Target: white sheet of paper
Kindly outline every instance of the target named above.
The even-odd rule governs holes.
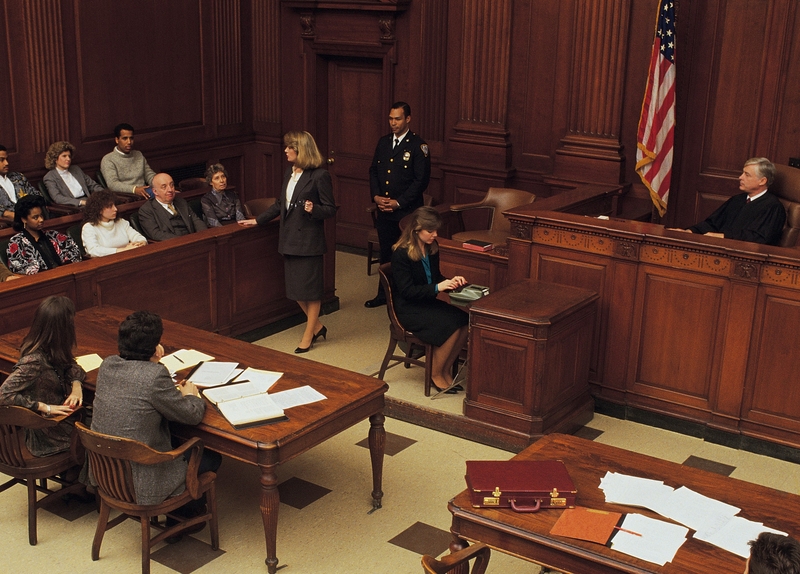
[[[223,415],[234,426],[258,421],[267,420],[284,416],[282,410],[272,399],[269,394],[264,393],[218,404],[218,408]]]
[[[670,497],[670,504],[665,508],[651,508],[655,511],[696,531],[702,531],[718,528],[742,509],[702,495],[686,487],[680,487],[674,491]]]
[[[171,374],[188,367],[192,367],[202,361],[212,361],[214,357],[198,351],[189,349],[181,349],[163,357],[159,362],[165,366]]]
[[[98,368],[103,360],[97,353],[93,353],[77,357],[76,358],[76,362],[87,372]]]
[[[279,405],[284,411],[292,407],[308,404],[326,399],[327,397],[317,391],[310,386],[307,385],[300,387],[278,392],[270,395],[277,405]]]
[[[613,536],[611,547],[612,549],[662,566],[673,559],[678,550],[686,540],[688,529],[682,526],[654,519],[636,513],[625,515],[621,527],[625,529],[640,534],[636,535],[620,530]]]
[[[239,364],[236,362],[227,362],[205,361],[195,370],[189,378],[195,385],[201,388],[205,388],[217,386],[225,384],[233,378],[233,374]]]
[[[788,534],[768,527],[760,523],[748,520],[742,517],[734,516],[728,520],[720,527],[712,531],[696,532],[694,537],[724,549],[746,559],[750,554],[750,549],[748,542],[755,539],[762,532],[770,532],[786,536]]]
[[[279,380],[284,373],[252,368],[246,368],[232,381],[236,383],[248,381],[253,383],[266,392]]]

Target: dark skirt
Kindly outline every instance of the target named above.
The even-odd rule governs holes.
[[[422,302],[406,303],[401,309],[395,308],[398,316],[403,326],[424,342],[439,347],[456,331],[469,323],[469,315],[463,310],[438,299],[433,300]]]
[[[324,277],[323,273],[324,263],[322,255],[314,256],[302,256],[284,255],[285,271],[285,283],[286,297],[291,300],[298,301],[316,301],[322,299],[324,290]]]

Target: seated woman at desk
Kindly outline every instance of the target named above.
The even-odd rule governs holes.
[[[11,237],[7,248],[8,266],[13,273],[31,275],[63,265],[82,261],[78,245],[66,234],[53,230],[43,230],[45,201],[43,197],[36,195],[29,195],[21,198],[16,205],[13,228],[19,232]]]
[[[206,182],[211,186],[211,190],[204,195],[201,200],[203,215],[209,227],[228,225],[245,219],[241,203],[236,193],[230,190],[226,190],[228,174],[223,165],[218,163],[210,166],[205,173]]]
[[[83,207],[91,194],[104,188],[85,174],[79,166],[72,164],[72,156],[76,149],[71,143],[64,141],[59,141],[52,144],[45,155],[45,167],[50,171],[44,176],[43,181],[52,200],[57,204],[60,204]]]
[[[461,309],[438,299],[437,293],[461,287],[467,283],[464,277],[456,276],[447,280],[440,272],[437,238],[437,231],[442,223],[439,213],[431,207],[420,207],[412,215],[399,240],[393,245],[392,270],[395,311],[403,326],[424,342],[433,345],[432,370],[432,382],[440,390],[453,389],[452,366],[467,340],[469,315]]]
[[[146,311],[137,311],[128,316],[120,325],[118,333],[118,354],[107,357],[98,370],[91,429],[97,432],[140,441],[161,452],[173,450],[172,439],[167,420],[195,426],[203,419],[206,405],[195,385],[189,381],[181,381],[176,387],[166,367],[159,362],[165,352],[160,342],[164,326],[159,315]],[[187,460],[179,459],[151,466],[133,468],[133,478],[138,504],[157,504],[169,497],[184,492]],[[204,448],[198,474],[219,469],[221,454]],[[175,512],[182,516],[191,517],[205,513],[205,502],[202,498],[178,508]],[[184,533],[197,532],[206,524],[201,522],[196,530],[188,529]],[[168,518],[167,526],[176,524]]]
[[[0,388],[0,404],[21,406],[32,410],[46,417],[69,415],[57,425],[41,429],[26,430],[26,445],[34,456],[41,457],[68,451],[75,421],[80,415],[74,411],[83,404],[82,384],[87,373],[76,363],[73,353],[76,342],[74,319],[75,311],[74,304],[69,298],[61,296],[51,296],[43,300],[36,310],[31,328],[22,343],[19,360],[8,377]]]
[[[87,203],[84,212],[85,223],[82,228],[81,237],[86,253],[94,257],[101,257],[147,245],[147,239],[131,227],[128,221],[118,217],[114,193],[104,189],[92,194]]]

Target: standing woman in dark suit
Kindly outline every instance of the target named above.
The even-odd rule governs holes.
[[[290,131],[284,137],[286,159],[293,165],[285,174],[281,193],[274,204],[255,219],[238,221],[242,226],[265,225],[280,214],[280,226],[278,252],[284,256],[286,297],[297,302],[307,317],[306,327],[299,346],[295,350],[295,354],[308,352],[318,337],[326,338],[327,328],[318,320],[324,288],[323,257],[327,250],[324,233],[324,220],[334,216],[337,208],[334,200],[330,175],[322,166],[324,161],[311,134],[305,131]]]

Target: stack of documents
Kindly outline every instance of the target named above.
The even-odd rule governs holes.
[[[600,488],[604,491],[606,502],[620,504],[644,507],[673,520],[695,531],[694,537],[734,553],[744,558],[749,556],[748,541],[755,539],[759,533],[766,531],[786,535],[785,533],[737,516],[741,509],[705,496],[684,487],[674,489],[658,481],[609,472],[601,480]]]
[[[189,349],[181,349],[161,358],[159,362],[165,366],[172,375],[182,369],[195,366],[202,361],[212,361],[214,357],[198,351]]]
[[[688,529],[682,526],[650,518],[640,514],[626,514],[617,532],[612,539],[611,548],[637,558],[658,564],[663,566],[668,562],[672,561],[676,553],[686,540]]]

